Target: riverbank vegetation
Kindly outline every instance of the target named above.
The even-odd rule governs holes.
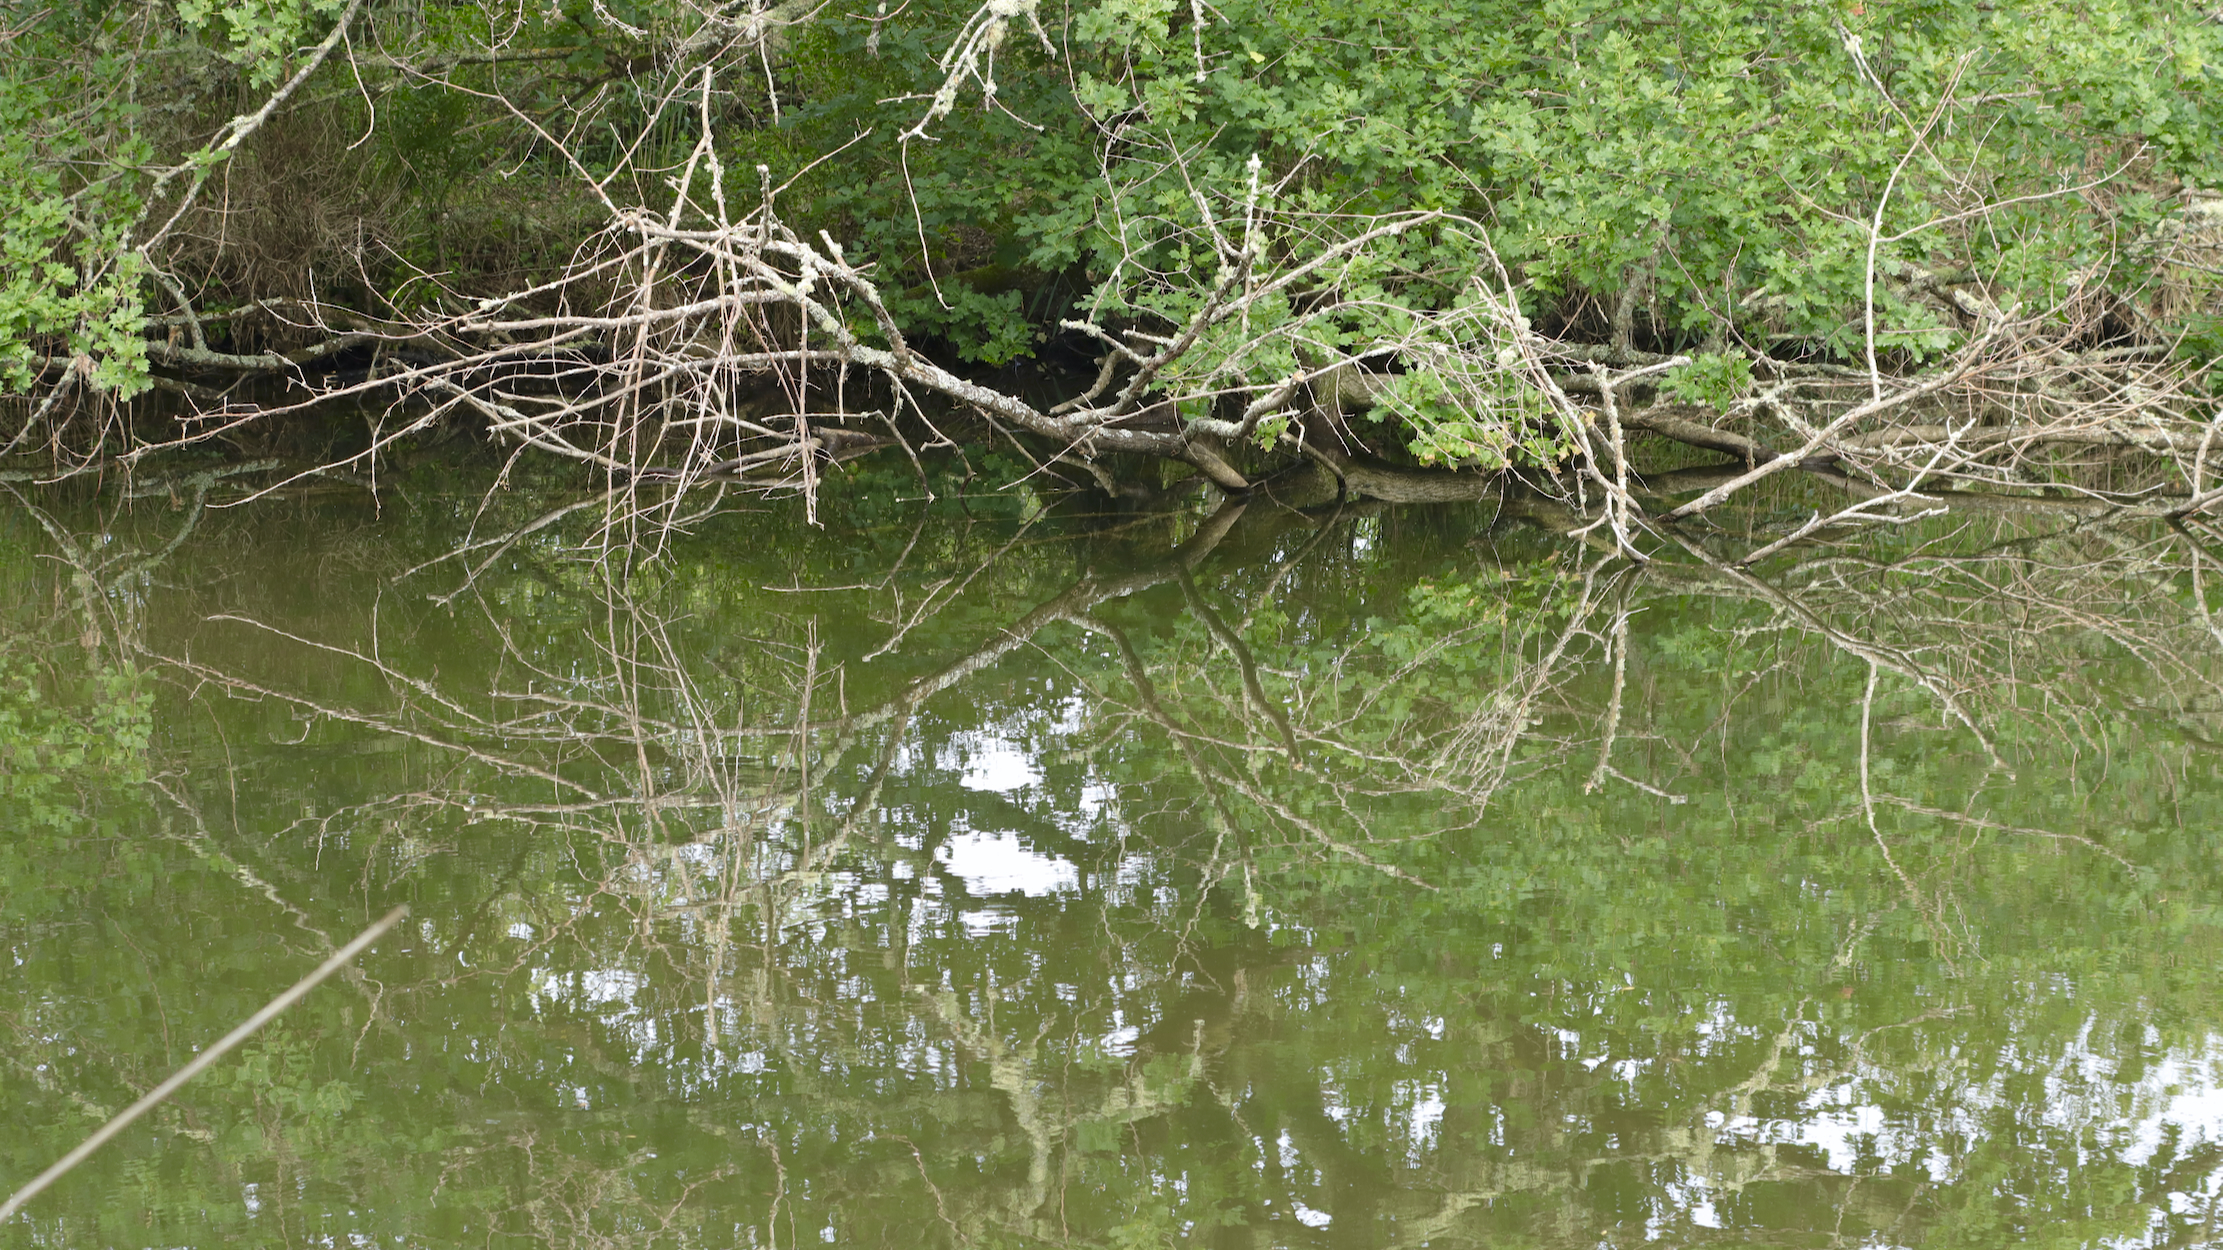
[[[1474,498],[1510,469],[1568,499],[1619,547],[1789,466],[1829,472],[1847,501],[1813,526],[1902,518],[1938,486],[2094,496],[2176,514],[2212,505],[2213,359],[2223,339],[2223,24],[2195,3],[1522,4],[1121,0],[1054,8],[1033,0],[885,5],[576,0],[551,6],[343,0],[200,0],[116,7],[80,0],[13,17],[1,87],[0,430],[16,476],[44,480],[198,449],[278,458],[273,483],[321,469],[371,478],[393,456],[454,455],[472,439],[578,462],[650,505],[706,482],[802,493],[808,506],[849,457],[998,450],[1031,460],[1037,480],[1149,495],[1186,479],[1240,496],[1294,467],[1333,478],[1331,497]],[[1709,489],[1661,499],[1644,481],[1676,445],[1730,457]]]

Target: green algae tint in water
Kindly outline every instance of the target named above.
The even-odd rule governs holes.
[[[0,1238],[21,1246],[1001,1246],[2196,1245],[2216,1238],[2223,1093],[2217,660],[2183,535],[1992,522],[1782,560],[1758,577],[1679,557],[1633,571],[1498,510],[1301,516],[1260,506],[1157,516],[979,519],[948,503],[806,529],[782,510],[720,516],[626,563],[587,509],[503,543],[560,499],[395,497],[379,517],[341,504],[9,515],[0,524],[0,1178],[12,1189],[395,902],[416,908],[404,929],[32,1205]]]

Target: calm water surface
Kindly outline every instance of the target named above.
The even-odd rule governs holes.
[[[0,510],[0,1189],[12,1189],[391,906],[412,905],[405,928],[0,1229],[0,1244],[30,1246],[2195,1246],[2223,1238],[2222,635],[2207,618],[2211,536],[2045,516],[1966,516],[1740,571],[1674,547],[1641,573],[1549,531],[1531,506],[1295,514],[1264,504],[1121,515],[876,493],[809,528],[784,504],[698,519],[684,535],[606,529],[580,497],[419,487],[198,511],[190,483],[137,500]]]

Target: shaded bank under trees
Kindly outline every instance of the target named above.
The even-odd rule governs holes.
[[[1861,489],[1832,522],[1903,518],[1927,487],[2167,496],[2176,512],[2207,506],[2223,203],[2217,199],[2223,25],[2195,4],[1170,4],[915,3],[865,14],[794,4],[399,5],[372,0],[272,0],[271,4],[59,5],[14,20],[0,97],[6,229],[0,315],[6,450],[42,478],[205,444],[292,451],[295,465],[362,469],[460,430],[581,462],[626,484],[746,483],[814,496],[831,461],[884,446],[1015,446],[1049,472],[1114,490],[1165,480],[1122,452],[1179,463],[1232,494],[1295,464],[1324,466],[1344,494],[1479,493],[1482,473],[1513,468],[1552,484],[1623,547],[1655,516],[1686,516],[1783,467],[1829,465]],[[1729,454],[1749,471],[1696,499],[1643,499],[1637,435]]]

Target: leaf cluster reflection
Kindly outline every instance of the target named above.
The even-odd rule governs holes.
[[[380,520],[302,503],[300,513],[13,516],[0,733],[10,763],[0,928],[17,972],[0,990],[7,1174],[27,1173],[382,907],[411,900],[413,927],[32,1211],[34,1241],[667,1244],[1107,1245],[2197,1244],[2213,1235],[2223,1151],[2216,668],[2205,533],[2050,515],[1977,516],[1749,572],[1693,544],[1638,570],[1557,536],[1545,502],[1451,511],[1273,508],[966,520],[948,506],[808,530],[758,512],[706,517],[654,559],[634,559],[584,512],[547,524],[524,497],[425,498]]]

